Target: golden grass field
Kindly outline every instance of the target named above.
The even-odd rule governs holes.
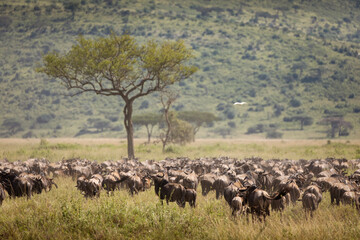
[[[360,158],[360,140],[293,140],[276,140],[254,139],[249,140],[245,139],[197,139],[194,143],[183,146],[175,145],[170,145],[165,153],[162,152],[161,144],[144,144],[146,139],[135,139],[135,155],[141,161],[150,159],[157,160],[161,160],[167,157],[187,157],[191,158],[212,157],[227,156],[240,159],[254,156],[266,159],[276,158],[281,159],[314,159],[330,157],[353,159]],[[126,139],[93,139],[71,138],[55,138],[53,139],[0,139],[0,159],[6,158],[11,161],[20,160],[24,160],[35,157],[39,158],[43,157],[51,161],[60,161],[64,158],[65,159],[76,157],[99,161],[112,160],[117,160],[127,156],[127,150]]]
[[[353,206],[334,206],[330,204],[329,193],[324,193],[324,198],[313,218],[306,218],[299,201],[295,206],[290,206],[281,214],[273,211],[265,223],[251,220],[243,216],[234,219],[224,199],[216,200],[214,191],[204,198],[199,187],[197,205],[193,210],[187,205],[185,209],[181,209],[174,203],[162,205],[152,189],[132,197],[126,190],[116,191],[114,196],[109,196],[103,191],[99,199],[86,199],[75,189],[75,181],[68,177],[62,177],[54,180],[60,187],[33,197],[30,201],[25,198],[6,199],[0,209],[0,239],[360,239],[360,215]],[[135,153],[140,160],[152,159],[160,160],[166,157],[185,156],[192,158],[227,156],[241,158],[256,156],[266,159],[274,158],[285,159],[309,159],[331,157],[352,159],[360,157],[360,141],[356,140],[343,141],[311,140],[217,140],[197,140],[194,144],[183,146],[171,146],[167,153],[162,153],[160,145],[143,145],[144,140],[136,140]],[[45,157],[51,161],[57,161],[73,157],[85,158],[98,161],[117,160],[126,155],[126,141],[117,139],[32,139],[28,140],[18,139],[0,139],[0,159],[6,158],[11,161],[22,160],[32,157]]]

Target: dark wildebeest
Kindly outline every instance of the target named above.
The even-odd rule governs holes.
[[[215,189],[216,193],[216,199],[220,199],[222,195],[223,196],[225,188],[229,185],[230,181],[229,177],[225,175],[221,175],[216,178],[213,184],[213,189]]]
[[[229,206],[231,206],[231,202],[234,197],[238,194],[240,189],[243,188],[243,187],[240,181],[234,183],[230,183],[226,188],[225,186],[224,192],[223,194],[225,199]]]
[[[249,187],[245,190],[240,190],[240,195],[244,196],[245,201],[250,209],[250,212],[257,215],[260,220],[261,214],[263,217],[265,222],[267,214],[269,217],[270,215],[270,210],[269,212],[270,202],[271,200],[275,200],[279,199],[287,193],[286,190],[281,190],[283,191],[279,193],[275,193],[274,196],[270,196],[265,190],[258,189],[255,185]],[[243,195],[241,194],[246,193]]]
[[[186,189],[185,198],[185,202],[188,202],[190,206],[195,208],[196,204],[197,193],[195,189]]]
[[[213,189],[213,184],[216,178],[216,175],[212,173],[208,173],[200,177],[200,182],[202,190],[202,195],[205,196]]]
[[[155,188],[155,192],[159,197],[162,203],[165,198],[168,205],[169,201],[172,202],[176,201],[179,206],[181,207],[185,207],[185,199],[186,191],[185,187],[180,184],[176,183],[169,183],[167,179],[165,179],[164,175],[160,176],[161,175],[153,175],[152,177],[154,182]]]
[[[279,188],[279,192],[286,192],[290,194],[290,198],[293,205],[295,205],[297,201],[300,197],[301,193],[301,191],[296,183],[294,179],[291,179],[285,182],[281,183],[280,182]]]
[[[133,175],[128,178],[126,183],[132,196],[135,192],[135,194],[138,194],[139,191],[144,191],[150,187],[150,177],[144,176]]]
[[[1,206],[3,201],[5,198],[5,190],[4,186],[0,183],[0,206]]]

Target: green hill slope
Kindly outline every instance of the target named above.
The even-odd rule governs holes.
[[[360,113],[360,56],[360,3],[354,0],[300,1],[291,0],[255,1],[203,1],[83,0],[34,1],[6,0],[0,3],[0,122],[0,137],[59,137],[68,136],[125,137],[125,132],[122,126],[122,103],[120,98],[99,96],[88,94],[70,97],[56,79],[49,79],[44,75],[35,73],[35,68],[41,64],[41,55],[53,50],[64,52],[74,43],[80,34],[90,38],[105,36],[111,33],[128,33],[136,37],[138,41],[174,39],[184,39],[187,45],[195,50],[196,58],[194,62],[200,69],[192,78],[175,85],[181,94],[172,107],[177,111],[205,111],[214,113],[221,119],[212,126],[202,128],[196,137],[217,137],[221,136],[244,137],[245,132],[249,138],[266,137],[265,131],[271,132],[275,129],[280,135],[266,135],[272,137],[295,138],[325,138],[330,127],[316,124],[324,118],[331,116],[342,116],[345,122],[351,123],[353,128],[343,132],[349,138],[357,138],[360,125],[359,119]],[[155,94],[135,102],[135,114],[160,111],[159,96]],[[288,120],[295,116],[305,116],[313,118],[313,123],[300,131],[300,123]],[[95,129],[91,135],[81,130],[90,128],[92,122],[101,120],[107,124],[105,129]],[[238,107],[231,104],[236,101],[246,101],[249,105]],[[145,137],[145,129],[138,128],[135,137]]]

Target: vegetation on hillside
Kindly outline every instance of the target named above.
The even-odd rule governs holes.
[[[180,97],[172,105],[172,111],[199,111],[212,113],[220,119],[212,125],[201,127],[196,137],[222,137],[315,138],[337,137],[331,124],[321,124],[323,119],[340,118],[346,123],[340,133],[341,137],[356,138],[359,130],[360,98],[359,60],[360,38],[360,3],[354,0],[305,1],[295,0],[267,1],[262,0],[250,1],[155,1],[69,0],[47,1],[8,0],[0,2],[0,51],[4,57],[0,59],[0,137],[53,137],[68,136],[126,137],[125,128],[121,126],[123,104],[116,99],[87,95],[72,97],[67,96],[65,91],[58,90],[58,82],[34,71],[40,65],[42,56],[52,51],[67,52],[80,34],[89,39],[108,35],[112,32],[134,36],[139,42],[183,39],[186,45],[194,49],[196,58],[193,62],[200,70],[189,79],[181,82],[174,86]],[[155,94],[134,102],[134,115],[149,112],[159,113],[161,107],[159,95]],[[107,127],[87,129],[85,125],[89,125],[93,118]],[[136,130],[134,137],[146,137],[146,127]],[[246,101],[249,105],[238,107],[231,104],[236,101]],[[313,119],[303,124],[301,118]],[[154,137],[160,133],[155,129]]]

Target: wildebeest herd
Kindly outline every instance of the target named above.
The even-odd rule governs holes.
[[[197,191],[200,182],[201,193],[204,197],[211,191],[215,191],[216,200],[223,197],[232,210],[234,216],[246,213],[265,219],[270,213],[270,209],[276,211],[283,211],[287,206],[296,205],[300,200],[305,211],[312,215],[322,200],[323,193],[329,190],[332,204],[350,204],[359,210],[360,202],[360,159],[353,160],[329,158],[325,159],[303,160],[274,159],[266,160],[254,157],[240,160],[226,157],[218,158],[204,158],[192,160],[188,158],[165,159],[161,161],[148,160],[143,162],[132,160],[107,161],[100,163],[83,159],[70,159],[52,163],[44,159],[32,159],[22,162],[18,161],[12,162],[5,160],[0,161],[0,205],[8,194],[10,198],[26,196],[29,200],[33,194],[39,194],[43,191],[50,191],[53,185],[57,186],[53,179],[60,176],[71,176],[76,183],[76,188],[87,198],[99,197],[102,190],[106,191],[108,195],[113,195],[114,191],[123,188],[128,189],[131,196],[154,186],[155,194],[160,198],[161,202],[175,202],[181,207],[185,207],[187,202],[192,207],[196,207]]]

